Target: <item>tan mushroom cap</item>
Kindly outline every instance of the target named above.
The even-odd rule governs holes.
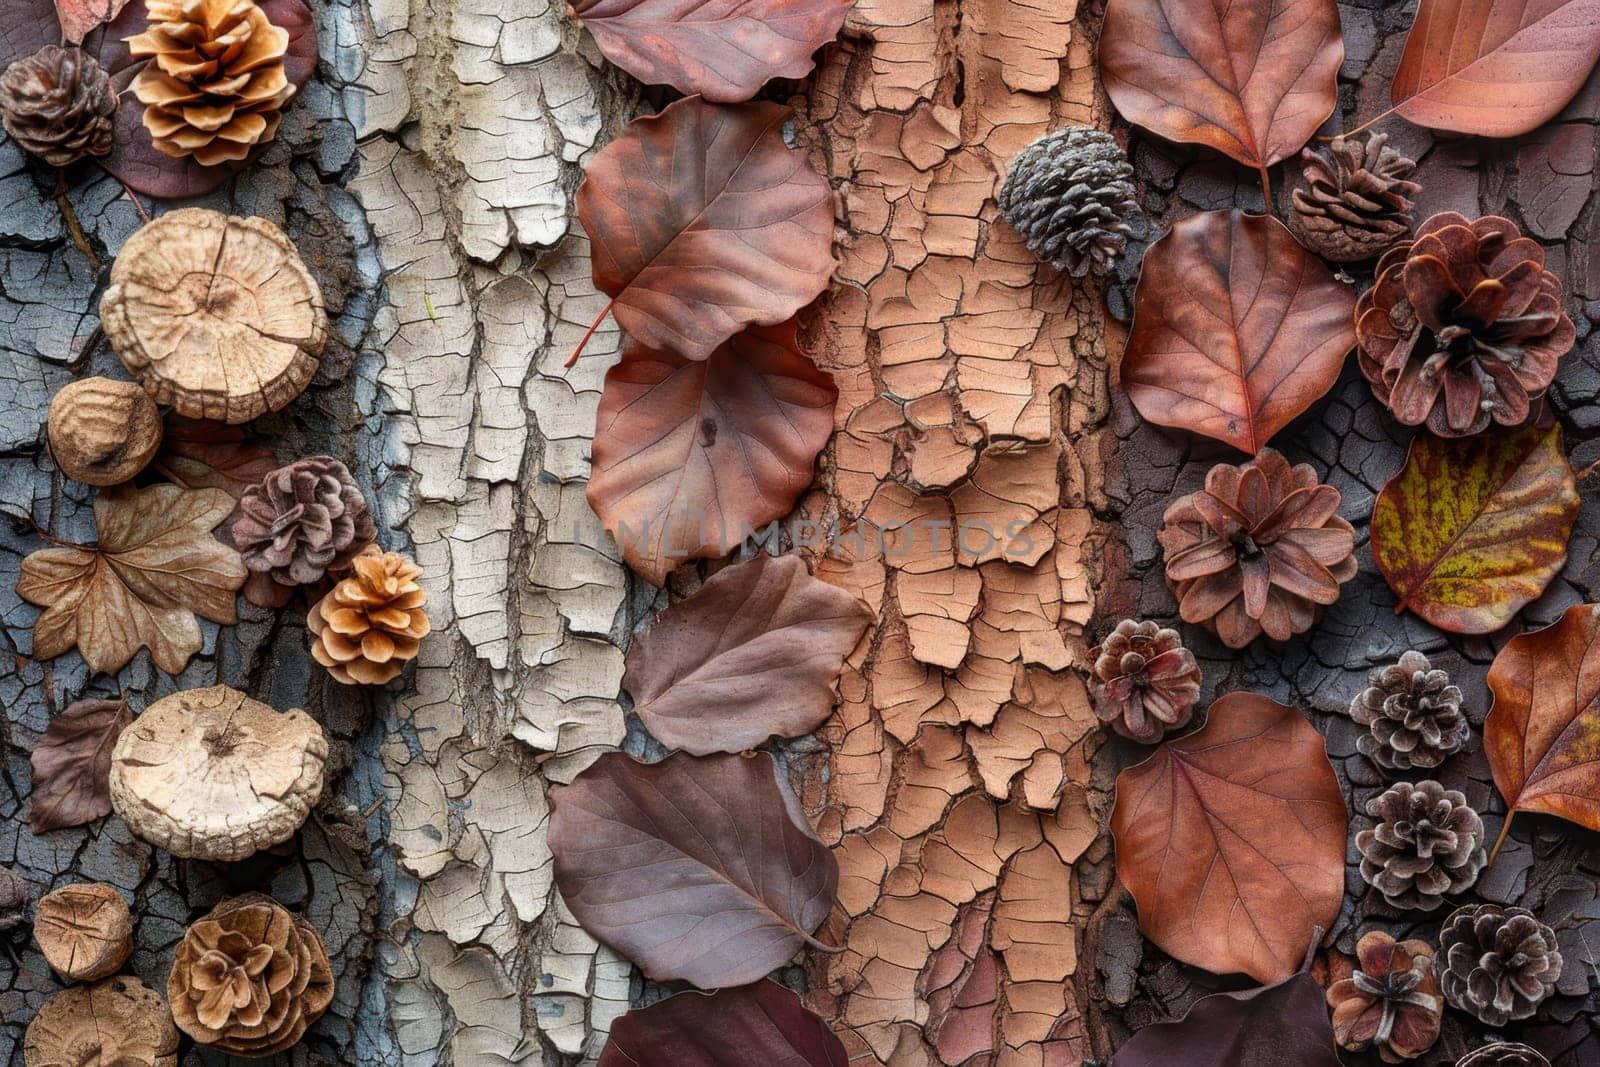
[[[329,327],[320,290],[291,242],[278,227],[265,219],[232,217],[209,209],[186,208],[163,215],[134,233],[116,258],[101,306],[102,326],[123,363],[157,402],[171,404],[181,415],[240,423],[284,407],[304,390],[315,374]]]
[[[328,746],[321,726],[301,709],[280,712],[225,685],[177,692],[154,703],[123,732],[113,750],[109,779],[112,806],[137,836],[180,857],[235,862],[292,837],[322,794]]]
[[[46,424],[51,453],[62,472],[76,481],[93,486],[108,486],[123,483],[142,471],[158,451],[163,437],[163,422],[157,406],[137,383],[94,377],[70,382],[59,390],[51,401]]]
[[[133,921],[128,903],[115,887],[104,883],[79,883],[62,887],[40,898],[34,924],[34,940],[52,969],[69,981],[87,981],[106,977],[120,970],[132,952]]]
[[[24,1067],[83,1067],[87,1064],[114,1064],[118,1067],[176,1067],[179,1034],[164,999],[132,976],[120,975],[88,985],[67,987],[47,1000],[27,1028],[24,1043]]]

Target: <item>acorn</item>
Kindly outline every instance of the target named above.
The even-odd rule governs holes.
[[[127,481],[143,470],[159,449],[163,433],[162,417],[155,403],[137,383],[92,377],[68,383],[53,397],[46,420],[50,451],[59,469],[71,479],[93,486],[111,486]]]

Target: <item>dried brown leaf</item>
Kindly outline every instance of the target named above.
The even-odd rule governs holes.
[[[31,753],[32,784],[29,824],[35,834],[59,828],[84,825],[111,812],[108,778],[112,752],[121,731],[133,720],[125,699],[111,700],[84,700],[74,703],[51,721]]]
[[[192,419],[172,413],[167,416],[162,446],[152,464],[170,482],[190,489],[221,488],[237,499],[279,465],[271,448],[244,428],[210,420]]]

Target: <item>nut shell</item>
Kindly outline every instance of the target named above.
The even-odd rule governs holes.
[[[106,977],[119,971],[132,952],[133,921],[127,902],[116,888],[104,883],[83,883],[64,886],[42,897],[39,902],[34,925],[34,938],[49,965],[68,981],[88,981]]]
[[[88,1065],[114,1065],[118,1067],[176,1067],[179,1035],[164,999],[132,976],[120,975],[88,985],[77,985],[61,990],[43,1004],[25,1032],[23,1058],[25,1067],[84,1067]]]
[[[158,407],[138,384],[96,376],[68,383],[52,399],[46,424],[51,453],[62,472],[76,481],[93,486],[109,486],[128,481],[145,468],[160,448],[164,428]]]

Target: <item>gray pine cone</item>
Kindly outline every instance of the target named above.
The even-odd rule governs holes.
[[[1355,842],[1363,857],[1360,868],[1363,879],[1380,892],[1390,906],[1402,909],[1433,910],[1442,903],[1445,895],[1464,891],[1475,884],[1486,862],[1483,822],[1459,791],[1445,789],[1437,781],[1399,782],[1367,803],[1367,813],[1379,820],[1375,827],[1359,832]]]
[[[1412,199],[1422,187],[1408,178],[1415,171],[1415,163],[1386,145],[1387,134],[1376,134],[1365,140],[1334,140],[1327,155],[1308,149],[1302,153],[1304,184],[1293,191],[1289,223],[1296,234],[1309,249],[1333,262],[1350,263],[1375,258],[1408,234],[1411,228]]]
[[[21,148],[55,167],[65,167],[87,156],[102,156],[111,152],[118,95],[106,71],[94,59],[78,48],[47,45],[31,56],[12,62],[0,76],[0,124]]]
[[[1459,1010],[1468,1012],[1490,1027],[1499,1028],[1509,1021],[1530,1018],[1555,987],[1564,963],[1554,931],[1525,908],[1484,905],[1460,907],[1447,918],[1440,933],[1441,984],[1447,1001]]]
[[[1370,686],[1351,703],[1350,714],[1357,723],[1368,727],[1369,734],[1358,739],[1358,749],[1382,768],[1401,771],[1436,767],[1465,744],[1471,731],[1462,709],[1462,694],[1443,670],[1433,669],[1427,657],[1416,651],[1406,651],[1396,664],[1371,673]]]
[[[1007,221],[1026,238],[1028,247],[1041,259],[1073,277],[1107,274],[1126,248],[1128,237],[1142,217],[1131,178],[1133,169],[1111,133],[1087,126],[1069,126],[1039,138],[1016,155],[1010,164],[998,203]]]
[[[1455,1067],[1551,1067],[1548,1059],[1536,1050],[1524,1044],[1508,1042],[1495,1042],[1472,1051],[1458,1061]]]

